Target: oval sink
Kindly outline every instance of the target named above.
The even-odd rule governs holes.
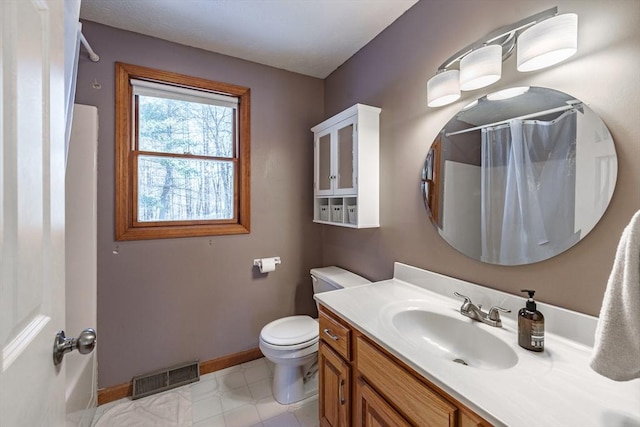
[[[392,325],[402,336],[413,344],[433,354],[460,364],[482,369],[507,369],[516,365],[518,358],[514,350],[499,338],[480,328],[477,324],[432,312],[418,309],[412,309],[396,313],[392,318]]]

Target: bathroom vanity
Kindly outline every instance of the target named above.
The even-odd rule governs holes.
[[[321,335],[319,358],[320,377],[319,416],[323,426],[409,426],[413,425],[428,426],[489,426],[490,424],[459,402],[371,340],[346,321],[322,305],[319,318]]]
[[[532,352],[517,346],[517,310],[526,303],[524,298],[401,264],[396,262],[393,279],[315,296],[320,304],[320,349],[319,353],[320,387],[319,405],[321,426],[427,425],[432,426],[583,426],[640,426],[640,381],[614,382],[592,371],[588,365],[592,349],[597,318],[542,303],[538,306],[546,317],[545,352]],[[497,305],[510,309],[512,313],[502,314],[502,327],[494,327],[462,316],[459,311],[462,301],[452,295],[455,291],[468,296],[476,303],[486,307]]]

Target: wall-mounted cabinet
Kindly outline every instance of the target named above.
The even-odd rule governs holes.
[[[379,120],[380,108],[357,104],[352,107],[319,124],[311,129],[314,134],[314,222],[357,228],[366,228],[379,227]]]

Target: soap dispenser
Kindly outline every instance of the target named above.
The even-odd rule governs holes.
[[[529,298],[526,303],[526,307],[519,310],[518,317],[518,344],[522,347],[528,350],[539,352],[544,351],[544,316],[536,309],[536,303],[533,298],[535,290],[521,290],[528,293]]]

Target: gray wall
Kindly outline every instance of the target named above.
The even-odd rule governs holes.
[[[326,226],[323,232],[323,263],[334,264],[363,273],[372,280],[391,278],[394,260],[512,293],[527,288],[537,289],[537,297],[542,301],[597,316],[622,229],[640,207],[640,28],[640,2],[633,0],[590,1],[537,0],[533,1],[475,0],[422,0],[325,80],[325,114],[329,116],[357,102],[381,107],[381,228],[372,230],[355,230]],[[444,124],[460,109],[472,100],[496,89],[521,85],[545,86],[566,92],[587,103],[607,124],[615,141],[619,165],[618,181],[612,201],[604,216],[589,235],[573,248],[555,258],[528,266],[504,267],[484,264],[466,257],[445,243],[430,223],[425,212],[419,186],[421,168],[430,144]],[[567,61],[549,69],[528,73],[516,72],[515,54],[504,63],[502,80],[488,88],[465,93],[458,102],[445,107],[432,109],[426,106],[426,81],[435,74],[438,66],[451,55],[489,32],[556,5],[561,13],[573,12],[579,15],[579,52]]]
[[[316,79],[84,21],[83,32],[101,58],[94,64],[83,54],[80,60],[76,102],[97,106],[99,111],[98,196],[98,332],[99,388],[128,382],[135,375],[197,358],[204,361],[257,347],[261,326],[276,318],[293,314],[315,314],[309,269],[321,265],[321,226],[312,223],[312,196],[313,138],[309,129],[323,119],[323,80]],[[247,235],[126,242],[114,242],[114,61],[130,63],[250,87],[252,108],[251,135],[251,233]],[[283,264],[267,276],[257,275],[252,266],[253,258],[280,256]],[[95,90],[94,81],[102,87]]]

